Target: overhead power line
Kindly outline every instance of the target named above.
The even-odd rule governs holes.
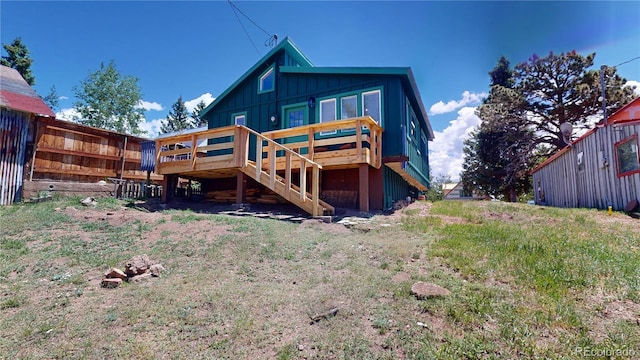
[[[617,67],[624,64],[629,63],[636,60],[640,59],[640,56],[638,56],[636,57],[631,59],[623,62],[617,65],[614,66]]]
[[[237,8],[236,8],[234,4],[232,4],[230,0],[228,1],[231,6],[234,13],[243,30],[253,47],[259,55],[261,55],[258,49],[250,36],[242,22],[239,17],[236,11]]]
[[[268,47],[273,47],[277,42],[277,35],[275,34],[272,35],[259,25],[252,19],[248,16],[245,13],[229,0],[228,2],[232,9],[242,28],[255,50],[260,54],[260,52],[251,38],[249,34],[238,15],[238,11],[242,15],[255,26],[259,29],[269,37],[265,42],[264,45]]]

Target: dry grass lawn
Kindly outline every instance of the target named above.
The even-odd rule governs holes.
[[[391,215],[378,215],[350,228],[309,219],[299,224],[267,218],[243,217],[178,210],[150,212],[134,204],[102,199],[95,210],[79,206],[78,199],[62,199],[51,202],[0,208],[0,359],[94,359],[117,358],[148,359],[294,359],[571,358],[590,354],[605,357],[640,356],[640,233],[638,220],[597,211],[542,208],[520,204],[439,202],[434,205],[421,201]],[[112,266],[121,268],[130,257],[144,253],[167,268],[162,277],[113,289],[100,288],[101,275]],[[452,291],[448,297],[417,300],[409,291],[415,281],[434,282]],[[313,317],[337,308],[337,314],[312,321]]]

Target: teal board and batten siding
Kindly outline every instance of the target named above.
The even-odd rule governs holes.
[[[429,176],[428,143],[427,129],[424,123],[420,121],[409,99],[405,97],[404,107],[405,111],[404,129],[402,134],[404,154],[410,159],[405,165],[405,170],[414,178],[426,186],[430,185]],[[415,125],[415,129],[411,130]]]
[[[280,94],[281,89],[281,77],[278,70],[280,66],[301,66],[296,60],[282,49],[254,69],[252,73],[234,87],[222,100],[215,104],[215,108],[204,116],[208,123],[209,129],[233,125],[233,114],[246,112],[246,125],[259,132],[263,132],[280,129],[279,123],[271,123],[269,119],[273,115],[279,115],[281,106],[298,102],[306,102],[307,100],[300,97],[283,101]],[[276,73],[275,80],[275,91],[259,92],[259,77],[274,64]]]
[[[384,209],[391,209],[396,201],[405,199],[409,194],[411,190],[411,186],[398,174],[396,172],[385,166],[383,166],[384,186]]]
[[[615,210],[622,210],[629,201],[640,198],[640,172],[618,178],[615,150],[615,143],[640,133],[640,125],[623,125],[619,126],[607,126],[599,128],[594,132],[574,144],[565,152],[551,162],[536,170],[533,174],[533,181],[536,203],[546,205],[558,207],[579,207],[605,209],[610,205]],[[578,164],[578,153],[582,153],[582,166]],[[605,157],[608,165],[603,167]]]
[[[424,146],[424,150],[420,148],[420,134],[414,143],[407,143],[405,128],[409,117],[408,110],[418,114],[416,124],[418,133],[427,132],[425,138],[430,139],[428,120],[422,117],[420,107],[412,93],[412,86],[407,77],[406,70],[393,68],[390,73],[384,74],[388,70],[373,71],[357,69],[350,73],[348,68],[331,68],[313,69],[303,62],[282,49],[257,65],[227,91],[203,117],[208,121],[209,128],[223,127],[233,124],[233,114],[246,113],[246,125],[260,133],[285,128],[284,108],[293,105],[306,105],[307,122],[311,124],[319,122],[319,108],[321,100],[335,97],[339,108],[340,96],[358,95],[358,116],[362,115],[362,92],[381,90],[381,124],[383,128],[382,149],[383,157],[406,156],[410,159],[405,164],[405,171],[425,185],[429,185],[428,145]],[[384,175],[385,191],[385,208],[390,207],[393,201],[403,199],[410,194],[410,186],[398,175],[385,167]],[[275,72],[275,91],[259,92],[259,78],[273,65]],[[307,103],[310,98],[315,98],[315,105],[312,109]],[[250,153],[254,152],[255,147],[253,142],[250,146]],[[276,116],[276,122],[271,121],[272,116]],[[250,158],[255,158],[254,154],[250,154]]]

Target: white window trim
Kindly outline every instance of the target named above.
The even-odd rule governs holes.
[[[266,72],[261,75],[259,79],[258,90],[259,93],[265,93],[270,92],[275,90],[276,83],[275,82],[275,66],[272,65]],[[265,90],[263,87],[263,83],[264,79],[271,75],[273,75],[273,81],[272,88],[270,89]]]
[[[247,118],[246,114],[242,113],[244,114],[235,114],[234,117],[234,124],[237,125],[247,126]],[[238,124],[238,120],[239,118],[243,118],[244,119],[244,123],[242,124]]]
[[[328,121],[323,121],[323,113],[322,111],[323,107],[323,103],[332,102],[333,102],[334,108],[334,119],[332,120],[327,120],[330,121],[336,121],[337,119],[337,99],[335,98],[328,98],[330,99],[325,99],[320,101],[319,104],[319,117],[320,123],[326,122]],[[331,131],[328,131],[320,132],[320,135],[330,135],[335,134],[338,132],[335,130]]]
[[[374,119],[378,125],[382,126],[383,121],[382,110],[382,93],[380,89],[370,91],[362,92],[361,98],[362,100],[362,116],[366,116],[365,113],[365,96],[368,95],[376,93],[378,94],[378,113],[380,118],[378,120]]]

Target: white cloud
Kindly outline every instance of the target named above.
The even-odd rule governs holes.
[[[207,106],[216,99],[209,93],[205,93],[203,94],[197,98],[191,100],[185,101],[185,105],[189,113],[193,112],[196,106],[202,101],[206,104],[204,105]]]
[[[429,159],[430,165],[432,169],[432,178],[442,175],[448,175],[452,181],[459,181],[463,163],[463,142],[475,128],[479,125],[481,121],[479,117],[475,115],[475,107],[463,107],[458,112],[458,117],[454,120],[450,121],[448,126],[442,132],[435,131],[435,140],[430,144]]]
[[[70,99],[66,96],[59,96],[58,99],[61,100],[67,100]]]
[[[452,112],[463,107],[471,105],[478,105],[481,101],[489,95],[484,92],[478,94],[469,92],[470,91],[464,91],[460,100],[452,100],[447,102],[446,105],[442,100],[432,105],[429,111],[429,115],[437,115]]]
[[[58,112],[55,114],[56,118],[57,119],[66,121],[77,122],[82,118],[81,114],[74,108],[65,108],[67,109],[62,109]]]
[[[148,120],[140,124],[140,128],[146,132],[149,138],[156,138],[160,132],[161,124],[165,119],[155,119],[151,120]]]
[[[634,94],[637,96],[640,96],[640,82],[638,81],[630,80],[626,82],[625,86],[635,86]]]
[[[142,100],[140,100],[137,106],[135,107],[144,109],[146,111],[152,111],[150,110],[157,111],[161,111],[164,109],[162,105],[156,102],[150,102]]]

